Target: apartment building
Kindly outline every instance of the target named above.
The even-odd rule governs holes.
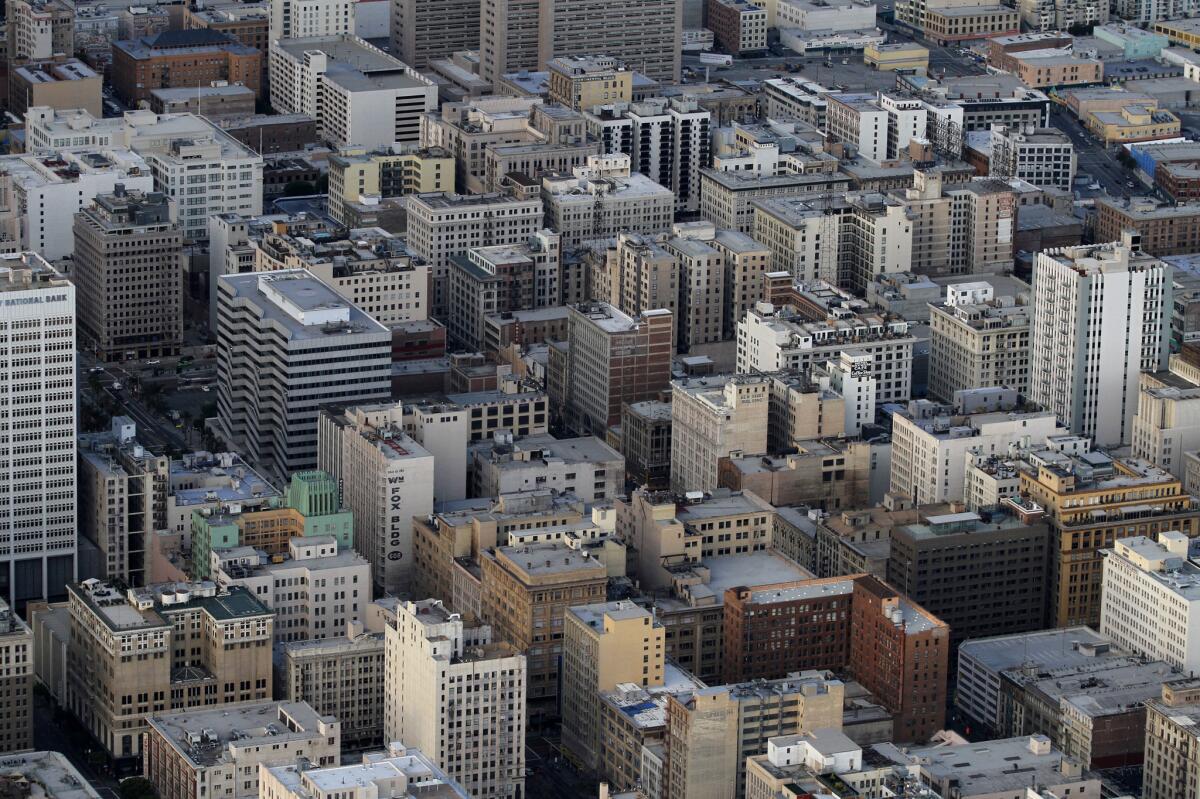
[[[793,196],[809,194],[831,194],[848,191],[850,187],[850,178],[847,174],[822,172],[801,174],[767,175],[741,171],[725,171],[709,168],[700,168],[700,214],[720,229],[734,230],[746,234],[753,234],[755,221],[753,201],[782,196]]]
[[[793,451],[779,456],[759,454],[725,458],[719,463],[719,485],[734,491],[751,491],[776,507],[802,506],[834,511],[868,505],[876,495],[872,490],[879,457],[878,446],[868,442],[837,438],[795,439],[789,447]],[[806,566],[811,564],[810,556],[814,541],[798,530],[785,536],[776,533],[773,545]]]
[[[554,706],[558,702],[563,642],[564,617],[569,607],[596,603],[604,599],[607,581],[607,570],[604,563],[563,543],[553,541],[515,546],[496,546],[479,553],[480,578],[480,601],[483,620],[490,624],[497,637],[514,645],[527,659],[529,712],[533,717]]]
[[[744,0],[707,0],[705,7],[707,26],[713,31],[715,43],[724,51],[736,56],[745,53],[757,53],[767,50],[768,11],[764,8]]]
[[[678,317],[681,290],[680,263],[676,255],[665,247],[666,236],[622,232],[617,234],[615,241],[597,241],[585,257],[594,259],[589,274],[590,296],[607,302],[624,313],[634,316],[648,310],[662,309],[671,312],[673,321]],[[672,340],[676,342],[678,331],[673,329]]]
[[[823,280],[831,284],[861,293],[877,275],[906,270],[912,261],[913,223],[903,202],[880,194],[839,193],[818,196],[774,198],[752,202],[754,224],[753,237],[770,247],[773,256],[772,271],[790,273],[799,281]]]
[[[1046,452],[1038,453],[1038,465],[1020,469],[1021,506],[1043,508],[1052,533],[1050,622],[1056,626],[1100,623],[1102,572],[1101,550],[1112,547],[1116,539],[1137,535],[1150,535],[1165,530],[1177,530],[1190,538],[1197,535],[1200,513],[1193,498],[1184,491],[1180,481],[1161,469],[1133,460],[1115,460],[1096,451],[1077,455]]]
[[[1016,390],[1007,389],[976,389],[960,392],[954,405],[945,405],[925,400],[916,400],[909,403],[907,409],[892,413],[893,433],[890,491],[920,504],[959,501],[964,499],[965,479],[963,468],[968,452],[976,454],[1003,454],[1012,446],[1028,441],[1041,442],[1049,437],[1066,434],[1053,413],[1022,404]]]
[[[672,799],[716,799],[723,796],[740,795],[744,791],[747,758],[764,752],[769,739],[813,729],[841,730],[844,684],[828,673],[812,671],[790,675],[782,679],[724,685],[671,695],[667,697],[663,795]]]
[[[834,93],[827,95],[826,128],[831,138],[851,146],[860,155],[877,164],[897,158],[901,152],[906,151],[911,140],[926,138],[927,111],[921,100],[881,92],[876,95],[864,94]]]
[[[561,235],[563,248],[577,247],[588,240],[608,238],[623,232],[646,234],[666,232],[670,229],[674,218],[675,196],[671,190],[636,172],[630,172],[628,155],[616,154],[604,156],[588,156],[587,166],[576,168],[571,176],[547,176],[542,179],[547,224]]]
[[[376,407],[350,407],[343,413],[328,409],[319,410],[317,462],[340,482],[342,499],[356,517],[354,549],[368,559],[376,591],[393,595],[411,586],[413,567],[412,517],[431,514],[435,499],[441,499],[435,488],[435,467],[443,464],[404,430],[403,408]],[[452,461],[443,466],[453,468]]]
[[[1139,248],[1137,235],[1123,230],[1119,242],[1057,249],[1039,253],[1035,263],[1035,283],[1030,339],[1031,398],[1053,412],[1077,435],[1090,436],[1097,445],[1115,445],[1130,442],[1137,405],[1139,371],[1164,371],[1168,354],[1172,284],[1170,267]]]
[[[666,489],[669,485],[671,465],[672,404],[654,399],[623,404],[620,426],[621,440],[618,449],[624,455],[627,478],[637,485],[656,490]]]
[[[200,799],[212,795],[246,799],[259,796],[260,767],[283,766],[302,756],[318,768],[339,763],[342,721],[318,712],[305,702],[288,701],[280,702],[265,701],[238,704],[231,707],[207,708],[198,707],[183,712],[155,713],[147,718],[143,753],[144,773],[162,799]]]
[[[722,326],[722,339],[733,339],[736,335],[737,322],[762,298],[763,276],[772,269],[772,254],[767,246],[748,235],[732,230],[717,230],[712,239],[705,241],[723,256],[725,269],[724,284],[725,297]]]
[[[263,53],[263,86],[267,85],[267,55],[272,37],[270,33],[272,12],[282,16],[286,4],[220,2],[206,5],[202,8],[183,9],[182,24],[183,29],[209,29],[229,34],[238,41]]]
[[[1170,797],[1187,795],[1200,769],[1200,738],[1196,724],[1200,719],[1200,692],[1186,685],[1163,684],[1161,698],[1146,702],[1146,717],[1143,770],[1143,795],[1148,799],[1166,799]]]
[[[109,584],[93,579],[68,585],[70,624],[67,671],[67,707],[110,757],[120,760],[141,755],[149,716],[167,712],[271,697],[271,649],[274,621],[272,612],[242,588],[220,592],[213,583],[162,584],[129,590],[124,594]],[[146,658],[137,660],[120,653],[141,650]]]
[[[890,531],[890,549],[886,577],[890,585],[903,586],[907,596],[950,625],[951,646],[977,637],[1042,629],[1045,625],[1045,614],[1050,540],[1049,529],[1039,514],[1022,513],[1004,502],[1000,508],[981,513],[956,511],[957,505],[918,506],[919,522],[894,525]],[[964,551],[977,555],[964,565],[957,556]]]
[[[264,47],[259,48],[266,54],[272,41],[323,36],[339,36],[355,33],[355,11],[352,3],[347,0],[277,0],[270,3],[269,35]]]
[[[620,421],[622,404],[652,399],[669,384],[670,363],[673,352],[672,314],[665,310],[647,310],[632,318],[605,302],[570,306],[566,354],[552,349],[551,368],[558,376],[547,380],[552,415],[563,417],[572,430],[603,436],[607,429]]]
[[[992,125],[992,150],[989,174],[1003,178],[1019,178],[1040,187],[1052,187],[1069,192],[1073,188],[1076,169],[1076,156],[1073,141],[1059,130],[1052,128],[1016,127],[1000,125]]]
[[[723,253],[700,238],[693,238],[690,233],[665,240],[664,247],[679,264],[679,304],[677,319],[678,345],[681,351],[689,351],[695,346],[722,341],[726,301],[726,265]]]
[[[388,741],[413,741],[434,762],[475,797],[518,797],[524,795],[525,761],[526,656],[508,642],[492,639],[492,627],[465,625],[460,614],[452,612],[438,599],[398,602],[394,618],[386,626],[384,733]]]
[[[161,193],[128,192],[123,184],[115,184],[112,194],[97,194],[93,206],[76,214],[73,232],[76,242],[74,275],[81,290],[80,320],[83,336],[93,354],[104,361],[137,360],[178,354],[183,338],[183,295],[182,232],[171,216],[171,202]]]
[[[498,193],[475,195],[436,193],[409,195],[407,199],[408,231],[408,244],[414,254],[429,263],[432,273],[430,315],[444,319],[449,308],[449,262],[452,255],[464,255],[473,248],[523,244],[543,228],[543,211],[540,199],[524,200]]]
[[[581,56],[566,55],[548,60],[546,64],[548,75],[548,98],[550,102],[560,104],[578,111],[585,111],[597,106],[621,102],[629,103],[632,98],[633,72],[615,59],[607,56]]]
[[[34,638],[32,630],[11,608],[4,598],[0,596],[0,659],[5,665],[0,674],[0,750],[10,753],[32,750],[34,745],[33,730]]]
[[[562,712],[563,746],[592,771],[600,770],[602,751],[602,693],[629,684],[645,688],[662,686],[664,681],[664,629],[651,612],[626,600],[570,607],[564,615]]]
[[[257,98],[261,93],[262,61],[264,54],[224,33],[209,29],[195,29],[163,32],[135,39],[113,42],[112,80],[114,91],[124,102],[136,108],[139,102],[150,102],[152,90],[193,87],[220,81],[243,85],[252,90]]]
[[[992,283],[978,282],[947,285],[944,301],[928,304],[930,319],[929,394],[945,401],[952,401],[957,392],[980,387],[1008,387],[1027,397],[1030,389],[1030,349],[1029,334],[1031,312],[1028,295],[996,297]]]
[[[543,140],[541,132],[531,126],[532,109],[543,104],[541,97],[512,97],[500,95],[467,99],[461,102],[448,102],[422,116],[420,144],[425,147],[441,147],[453,155],[456,163],[456,191],[475,194],[483,192],[485,187],[486,151],[490,146],[531,143]]]
[[[79,440],[79,531],[99,550],[101,575],[106,579],[119,581],[130,586],[144,585],[147,575],[147,554],[152,536],[168,527],[167,500],[170,458],[151,453],[136,441],[136,424],[127,416],[112,417],[110,431],[82,434]]]
[[[1009,272],[1012,268],[1015,256],[1013,229],[1017,205],[1013,187],[1007,182],[989,178],[981,178],[948,184],[945,176],[937,171],[918,169],[913,172],[913,187],[891,195],[906,206],[912,228],[912,257],[910,271],[919,275],[937,276]]]
[[[473,248],[464,255],[450,256],[449,282],[450,312],[447,322],[451,340],[468,351],[483,351],[485,317],[492,314],[505,313],[534,308],[535,262],[518,247],[501,245],[496,247]]]
[[[737,372],[805,371],[836,358],[848,347],[870,356],[873,362],[870,371],[875,377],[875,404],[906,401],[911,395],[913,346],[916,340],[910,333],[908,323],[888,314],[860,313],[842,305],[828,317],[822,312],[815,321],[791,308],[778,308],[770,302],[760,302],[738,322],[737,351]]]
[[[1119,645],[1154,660],[1161,660],[1191,673],[1200,659],[1200,641],[1194,640],[1195,618],[1200,611],[1200,583],[1195,579],[1200,570],[1192,560],[1195,549],[1186,535],[1165,529],[1157,537],[1135,536],[1115,540],[1112,550],[1104,550],[1099,631]]]
[[[448,394],[447,399],[464,412],[469,428],[468,435],[471,442],[492,440],[497,432],[506,431],[516,438],[544,434],[548,431],[548,398],[542,391],[532,390],[529,384],[516,381],[506,381],[500,389]]]
[[[452,0],[448,3],[433,4],[419,0],[389,0],[389,34],[391,50],[400,60],[416,69],[426,70],[432,60],[447,58],[454,53],[466,50],[478,50],[480,46],[480,4],[471,0]]]
[[[288,539],[284,552],[270,555],[251,546],[214,549],[210,555],[210,575],[220,588],[242,586],[276,614],[275,643],[322,639],[343,634],[348,624],[361,623],[365,617],[365,608],[370,596],[370,568],[367,560],[348,548],[341,548],[334,536],[301,536]]]
[[[440,147],[421,147],[413,145],[395,144],[381,149],[369,150],[362,147],[348,148],[329,158],[329,211],[334,220],[343,226],[348,224],[348,206],[358,203],[365,197],[385,199],[405,196],[411,194],[453,191],[455,184],[455,159],[450,152]]]
[[[0,362],[7,376],[2,396],[14,419],[21,419],[22,432],[7,431],[0,440],[23,457],[11,461],[3,474],[4,490],[10,501],[0,513],[5,532],[0,538],[4,553],[0,558],[0,596],[13,606],[31,599],[60,598],[77,575],[77,514],[78,494],[76,452],[77,431],[77,376],[74,347],[76,332],[75,287],[35,252],[0,254],[0,293],[4,300],[0,320],[5,328],[0,338],[10,351]]]
[[[409,66],[352,34],[279,40],[273,41],[270,51],[270,101],[276,111],[287,114],[306,114],[317,121],[318,135],[335,148],[358,146],[370,148],[389,146],[395,142],[415,143],[420,139],[421,115],[436,108],[437,92],[434,83]]]
[[[1097,205],[1096,241],[1122,242],[1123,231],[1132,230],[1139,234],[1140,252],[1158,257],[1193,252],[1200,246],[1200,234],[1195,233],[1200,215],[1200,203],[1162,204],[1151,198],[1134,198],[1127,200],[1101,200]]]
[[[680,495],[689,491],[710,491],[718,486],[718,461],[736,452],[768,453],[768,410],[771,399],[771,378],[763,375],[729,375],[672,381],[671,424],[671,490]]]
[[[72,6],[53,0],[15,0],[7,9],[7,56],[14,64],[24,60],[46,60],[58,55],[73,55],[75,51],[75,13]]]
[[[384,751],[365,753],[360,764],[324,768],[306,769],[299,763],[262,769],[260,775],[262,786],[259,794],[265,799],[340,799],[369,799],[383,792],[413,795],[421,793],[447,799],[469,799],[473,796],[419,750],[393,740]]]
[[[1200,409],[1200,387],[1173,372],[1144,374],[1140,378],[1137,414],[1133,421],[1132,453],[1135,458],[1145,460],[1182,478],[1186,474],[1187,453],[1200,449],[1200,440],[1197,440],[1195,415]],[[1179,356],[1172,356],[1172,363]]]
[[[382,746],[385,678],[385,642],[383,632],[362,632],[363,625],[348,624],[344,635],[304,641],[285,642],[279,647],[280,665],[280,691],[287,702],[306,703],[321,715],[336,718],[340,727],[342,748],[349,751],[373,749]]]

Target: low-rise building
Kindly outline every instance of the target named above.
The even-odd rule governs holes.
[[[930,325],[928,393],[945,401],[952,401],[957,392],[982,387],[1008,387],[1027,397],[1030,387],[1029,362],[1030,358],[1029,333],[1031,311],[1028,295],[996,297],[992,284],[980,281],[946,286],[944,299],[928,303]]]
[[[60,109],[82,108],[95,115],[102,115],[102,78],[90,66],[74,58],[60,56],[47,60],[38,60],[10,67],[8,104],[10,112],[20,120],[30,107],[45,106]]]
[[[713,31],[715,42],[722,50],[736,56],[744,54],[765,51],[767,47],[768,12],[765,7],[753,4],[747,0],[707,0],[705,7],[706,17],[706,26]]]
[[[7,785],[20,789],[26,786],[37,786],[38,794],[49,799],[100,799],[100,794],[63,753],[55,751],[6,752],[0,771],[0,779]]]
[[[1195,686],[1186,682],[1182,684],[1164,683],[1161,698],[1146,702],[1145,755],[1143,770],[1143,796],[1147,799],[1167,799],[1185,794],[1200,772],[1200,723],[1200,693]]]
[[[550,489],[573,494],[588,503],[614,498],[623,491],[625,480],[624,457],[597,437],[555,438],[547,433],[494,443],[489,447],[476,447],[473,455],[474,487],[473,496],[490,497],[536,489]]]
[[[1140,234],[1141,251],[1154,256],[1164,256],[1188,253],[1200,250],[1200,203],[1186,203],[1178,205],[1167,205],[1147,197],[1122,199],[1104,198],[1097,199],[1096,241],[1121,241],[1122,231],[1132,230]]]
[[[390,742],[385,751],[364,754],[360,764],[317,768],[302,768],[302,763],[260,769],[261,796],[265,799],[331,799],[331,794],[340,793],[347,799],[370,799],[385,791],[402,796],[422,795],[442,799],[469,799],[477,794],[470,793],[418,749],[409,747],[397,742]]]
[[[1073,142],[1067,135],[1054,128],[1017,127],[1000,125],[992,125],[991,142],[990,174],[1002,178],[1018,178],[1040,187],[1052,187],[1067,191],[1072,190],[1076,171],[1076,156]]]
[[[217,81],[244,85],[253,91],[256,98],[261,95],[262,60],[266,55],[224,33],[209,28],[163,32],[131,40],[113,42],[112,80],[115,93],[128,105],[135,107],[142,101],[150,102],[152,90],[204,85]]]

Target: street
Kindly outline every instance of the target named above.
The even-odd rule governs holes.
[[[1078,160],[1078,172],[1090,175],[1094,181],[1099,182],[1103,190],[1113,197],[1122,197],[1144,192],[1145,187],[1138,185],[1132,190],[1125,184],[1133,178],[1133,173],[1125,168],[1117,159],[1117,153],[1105,148],[1088,134],[1076,118],[1066,109],[1056,104],[1051,104],[1051,126],[1063,132],[1070,137],[1075,146]]]

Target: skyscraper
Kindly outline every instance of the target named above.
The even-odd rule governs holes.
[[[1139,372],[1167,369],[1172,283],[1172,267],[1140,250],[1140,235],[1128,231],[1121,242],[1062,248],[1039,253],[1034,268],[1034,295],[1030,342],[1031,398],[1053,412],[1074,434],[1091,437],[1098,446],[1129,443],[1138,400]]]
[[[8,421],[0,430],[0,447],[11,454],[0,467],[0,492],[7,500],[0,508],[0,596],[18,604],[34,598],[62,597],[76,573],[76,526],[77,482],[76,447],[75,287],[36,253],[0,254],[0,376],[0,401],[7,410]]]

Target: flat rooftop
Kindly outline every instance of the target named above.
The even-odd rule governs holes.
[[[278,271],[225,275],[220,279],[232,288],[234,297],[248,299],[265,319],[276,323],[285,329],[292,340],[317,338],[355,334],[375,334],[391,338],[388,329],[306,270],[295,269]],[[275,296],[269,295],[263,288],[273,292]]]
[[[0,784],[12,778],[23,779],[44,789],[44,799],[99,799],[99,794],[62,753],[54,751],[6,753],[0,758]],[[32,799],[42,799],[42,795],[35,791],[30,795]]]
[[[957,788],[963,796],[1019,792],[1031,785],[1053,785],[1071,781],[1059,769],[1065,755],[1052,747],[1047,754],[1036,754],[1031,748],[1027,737],[995,740],[958,746],[907,747],[903,750],[891,743],[876,744],[872,748],[876,753],[900,765],[918,765],[940,781],[955,779]]]
[[[209,766],[223,762],[233,762],[234,756],[229,747],[271,746],[278,743],[301,741],[324,737],[324,731],[318,729],[322,723],[333,723],[334,717],[319,715],[307,702],[283,702],[271,701],[245,704],[230,704],[209,708],[198,708],[183,712],[147,716],[147,723],[156,730],[191,763],[198,766]],[[199,744],[193,744],[190,737],[197,733],[204,738]],[[288,725],[284,719],[290,719],[294,724]]]

